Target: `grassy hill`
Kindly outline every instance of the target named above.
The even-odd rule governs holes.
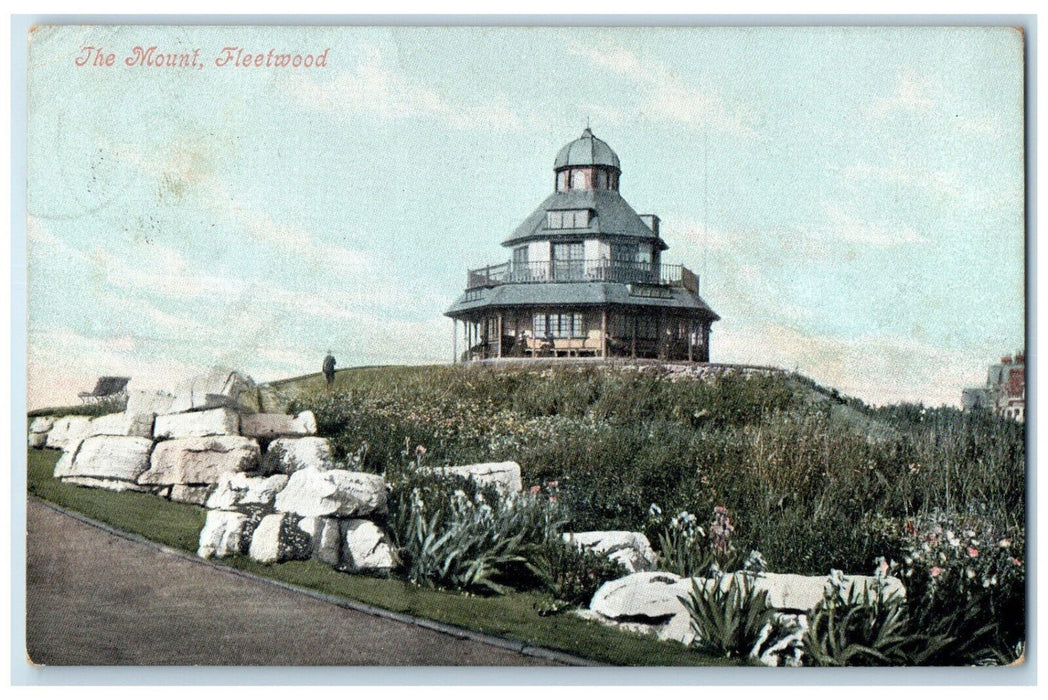
[[[321,433],[332,438],[342,458],[359,458],[359,468],[379,473],[416,457],[416,447],[424,446],[424,464],[512,460],[520,462],[526,486],[553,488],[572,514],[572,529],[646,529],[655,537],[649,506],[655,504],[665,513],[688,511],[705,520],[716,505],[731,511],[738,545],[760,550],[774,570],[816,574],[830,570],[871,571],[879,556],[902,558],[900,536],[907,522],[948,517],[982,532],[1021,534],[1025,519],[1025,446],[1022,426],[984,415],[906,405],[874,409],[792,373],[728,373],[702,378],[655,367],[550,366],[471,366],[377,367],[341,370],[330,390],[318,374],[270,384],[263,389],[267,408],[315,411]]]

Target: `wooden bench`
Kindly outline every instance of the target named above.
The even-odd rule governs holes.
[[[124,377],[103,376],[98,379],[94,389],[90,392],[82,392],[78,393],[78,397],[86,404],[96,403],[108,399],[120,397],[126,395],[126,388],[130,378]]]

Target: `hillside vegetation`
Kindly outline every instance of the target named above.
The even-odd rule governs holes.
[[[271,386],[269,400],[316,413],[321,434],[332,437],[342,457],[359,457],[361,469],[379,473],[416,458],[418,445],[424,448],[423,464],[513,460],[521,463],[525,484],[554,490],[571,515],[570,529],[646,529],[652,537],[651,504],[670,514],[685,511],[704,515],[721,505],[731,511],[739,547],[759,550],[773,570],[825,575],[831,568],[868,573],[880,557],[903,561],[906,540],[918,523],[948,519],[960,528],[1021,542],[1025,519],[1025,451],[1023,426],[986,415],[909,405],[875,409],[823,389],[797,374],[727,375],[703,381],[649,367],[642,370],[593,366],[527,367],[430,366],[366,368],[340,371],[330,391],[317,376]]]

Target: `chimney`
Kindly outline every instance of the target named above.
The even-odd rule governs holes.
[[[1015,362],[1018,364],[1024,364],[1025,360],[1025,354],[1023,353],[1017,353],[1015,356]]]
[[[1012,363],[1012,356],[1005,356],[1001,358],[1001,364],[1007,365]]]

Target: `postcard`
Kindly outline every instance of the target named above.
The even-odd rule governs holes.
[[[101,666],[690,666],[744,673],[751,667],[1021,667],[1027,640],[1025,35],[1010,26],[238,26],[35,25],[28,36],[26,653],[34,667]]]

